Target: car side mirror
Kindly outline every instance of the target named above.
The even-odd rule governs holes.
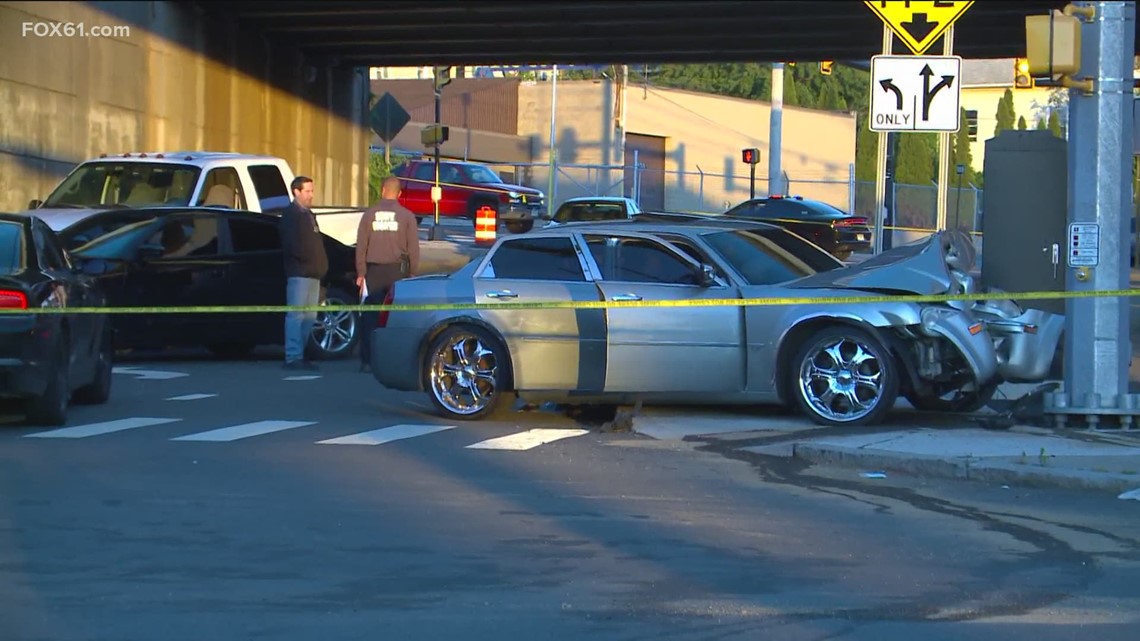
[[[709,287],[717,284],[716,269],[711,265],[702,263],[700,266],[698,276],[698,282],[701,287]]]
[[[37,199],[30,200],[28,205],[28,209],[37,209],[41,207],[44,201]]]
[[[549,213],[545,213],[540,216],[540,219],[545,221],[549,221],[553,220],[553,215]]]

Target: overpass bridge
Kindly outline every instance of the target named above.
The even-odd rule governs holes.
[[[13,211],[42,196],[78,161],[104,153],[151,149],[225,149],[285,156],[298,172],[314,176],[319,201],[354,205],[367,199],[366,168],[372,135],[367,126],[368,66],[618,63],[831,60],[861,62],[880,51],[882,26],[865,4],[852,0],[836,2],[718,0],[620,3],[591,0],[550,2],[425,0],[370,3],[329,0],[325,2],[0,2],[0,24],[7,35],[6,66],[0,66],[0,91],[13,99],[0,101],[0,117],[16,133],[0,143],[0,206]],[[1024,15],[1062,8],[1063,2],[985,0],[972,6],[957,23],[955,52],[966,57],[1015,57],[1024,53]],[[51,22],[128,27],[104,38],[21,38],[22,25]]]

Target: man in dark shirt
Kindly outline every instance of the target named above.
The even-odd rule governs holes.
[[[317,306],[320,301],[320,284],[328,269],[328,262],[324,245],[315,216],[310,208],[313,200],[313,180],[304,176],[297,176],[291,184],[294,200],[283,212],[279,223],[287,281],[286,298],[288,306]],[[305,349],[316,320],[316,312],[304,312],[290,311],[285,314],[285,369],[317,370],[317,366],[304,357]]]

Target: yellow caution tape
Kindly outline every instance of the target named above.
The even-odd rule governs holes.
[[[484,309],[585,309],[681,307],[828,305],[880,303],[917,303],[995,300],[1043,300],[1133,297],[1140,296],[1140,289],[1112,290],[1008,292],[926,295],[879,295],[832,297],[784,297],[629,301],[556,301],[428,304],[373,304],[300,306],[278,305],[249,306],[123,307],[50,307],[27,309],[0,308],[0,315],[57,314],[154,314],[177,313],[241,313],[375,311],[458,311]]]

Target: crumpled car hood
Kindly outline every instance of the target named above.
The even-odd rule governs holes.
[[[922,295],[952,294],[965,293],[965,287],[961,280],[967,278],[975,265],[976,249],[968,233],[957,230],[946,230],[914,243],[893,248],[856,265],[820,273],[786,284],[790,288],[820,288],[883,291]],[[950,270],[958,271],[962,276],[956,279]]]

